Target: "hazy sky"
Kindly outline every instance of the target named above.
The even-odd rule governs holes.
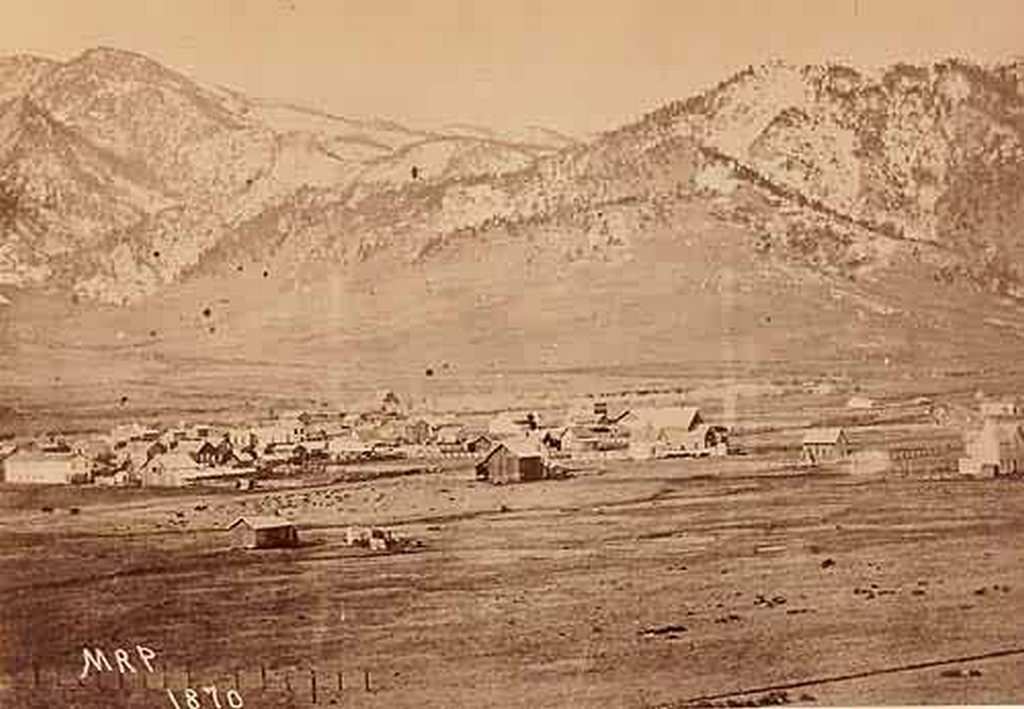
[[[1024,54],[1022,0],[622,0],[613,3],[602,0],[29,0],[5,0],[0,23],[0,53],[28,52],[64,60],[95,44],[141,51],[204,82],[232,86],[250,94],[295,100],[351,116],[378,116],[417,122],[461,121],[503,127],[539,124],[579,134],[615,127],[670,99],[685,97],[743,67],[776,58],[806,63],[837,59],[871,67],[897,59],[920,60],[956,55],[990,61]]]

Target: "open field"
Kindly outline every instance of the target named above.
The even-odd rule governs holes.
[[[748,702],[790,683],[789,701],[807,703],[1013,702],[1024,691],[1019,654],[878,675],[874,671],[1011,650],[1021,646],[1023,485],[991,481],[889,481],[823,473],[795,474],[779,462],[752,456],[725,460],[610,463],[568,480],[498,487],[475,483],[468,468],[419,476],[268,492],[156,497],[86,505],[78,515],[8,505],[0,521],[0,554],[3,560],[0,661],[14,706],[171,706],[162,689],[118,691],[115,676],[103,677],[106,689],[48,686],[55,671],[69,681],[81,668],[81,648],[149,646],[158,651],[158,673],[168,667],[171,686],[181,687],[186,664],[194,680],[228,685],[239,667],[246,707],[308,705],[309,666],[321,675],[320,703],[384,707],[520,706],[671,706],[698,698],[727,703],[732,693],[756,690]],[[277,510],[301,523],[304,547],[289,551],[230,551],[223,525],[236,515]],[[380,522],[424,544],[412,552],[382,556],[344,546],[344,525]],[[330,693],[338,669],[347,673],[344,695]],[[271,691],[258,690],[260,664],[270,673]],[[32,691],[32,665],[43,667],[42,687]],[[814,685],[814,679],[862,674],[859,678]],[[372,692],[362,687],[363,669],[371,672]]]

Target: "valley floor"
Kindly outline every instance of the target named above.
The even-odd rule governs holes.
[[[84,503],[78,515],[8,507],[0,513],[1,663],[7,706],[173,706],[164,689],[213,683],[225,689],[238,682],[246,707],[311,705],[311,668],[318,675],[317,703],[362,707],[634,707],[786,701],[803,704],[1013,703],[1024,693],[1021,609],[1024,605],[1022,484],[987,480],[910,481],[791,471],[750,458],[611,464],[567,480],[497,487],[475,482],[470,470],[286,491],[201,496],[193,493]],[[299,522],[304,545],[295,550],[233,551],[223,527],[234,515],[277,510]],[[102,675],[78,686],[83,647],[132,648],[137,643],[157,650],[156,671],[151,677]],[[405,553],[376,554],[346,546],[344,526],[351,523],[383,524],[423,544]]]

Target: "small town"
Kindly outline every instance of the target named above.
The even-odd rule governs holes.
[[[1024,62],[1020,0],[850,0],[520,1],[158,0],[12,0],[0,23],[0,655],[0,709],[462,709],[727,709],[732,707],[1007,706],[1024,701],[1024,200]]]
[[[630,407],[598,400],[552,415],[529,411],[502,411],[486,421],[465,421],[454,415],[416,415],[407,411],[397,394],[384,392],[377,410],[350,412],[319,409],[284,411],[247,425],[183,422],[171,428],[135,422],[114,426],[107,435],[67,436],[57,434],[0,443],[0,468],[6,483],[152,487],[228,487],[246,491],[287,479],[300,486],[304,476],[373,463],[391,463],[394,470],[419,470],[411,465],[428,460],[459,459],[472,462],[477,480],[500,484],[558,478],[560,473],[595,461],[717,457],[749,453],[730,441],[731,427],[706,420],[699,407],[685,404]],[[1024,409],[1012,401],[981,401],[973,424],[965,426],[960,440],[947,439],[943,445],[911,443],[857,450],[855,428],[837,426],[805,429],[793,462],[801,468],[825,467],[849,472],[947,474],[986,477],[1024,476]],[[877,409],[875,401],[854,395],[846,405],[852,411]]]

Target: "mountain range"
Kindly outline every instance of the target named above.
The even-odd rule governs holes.
[[[382,120],[356,120],[200,84],[139,54],[100,47],[63,63],[25,56],[0,60],[0,361],[10,373],[7,397],[23,405],[41,392],[96,400],[127,389],[153,406],[169,392],[192,401],[216,392],[248,401],[267,391],[340,395],[361,383],[389,381],[436,394],[463,372],[462,389],[494,390],[494,376],[582,371],[676,375],[707,363],[820,367],[1005,362],[1020,344],[1024,287],[1024,62],[985,66],[959,59],[865,71],[839,65],[749,67],[702,93],[664,105],[632,123],[585,141],[536,127],[508,134],[457,124],[421,130]]]

